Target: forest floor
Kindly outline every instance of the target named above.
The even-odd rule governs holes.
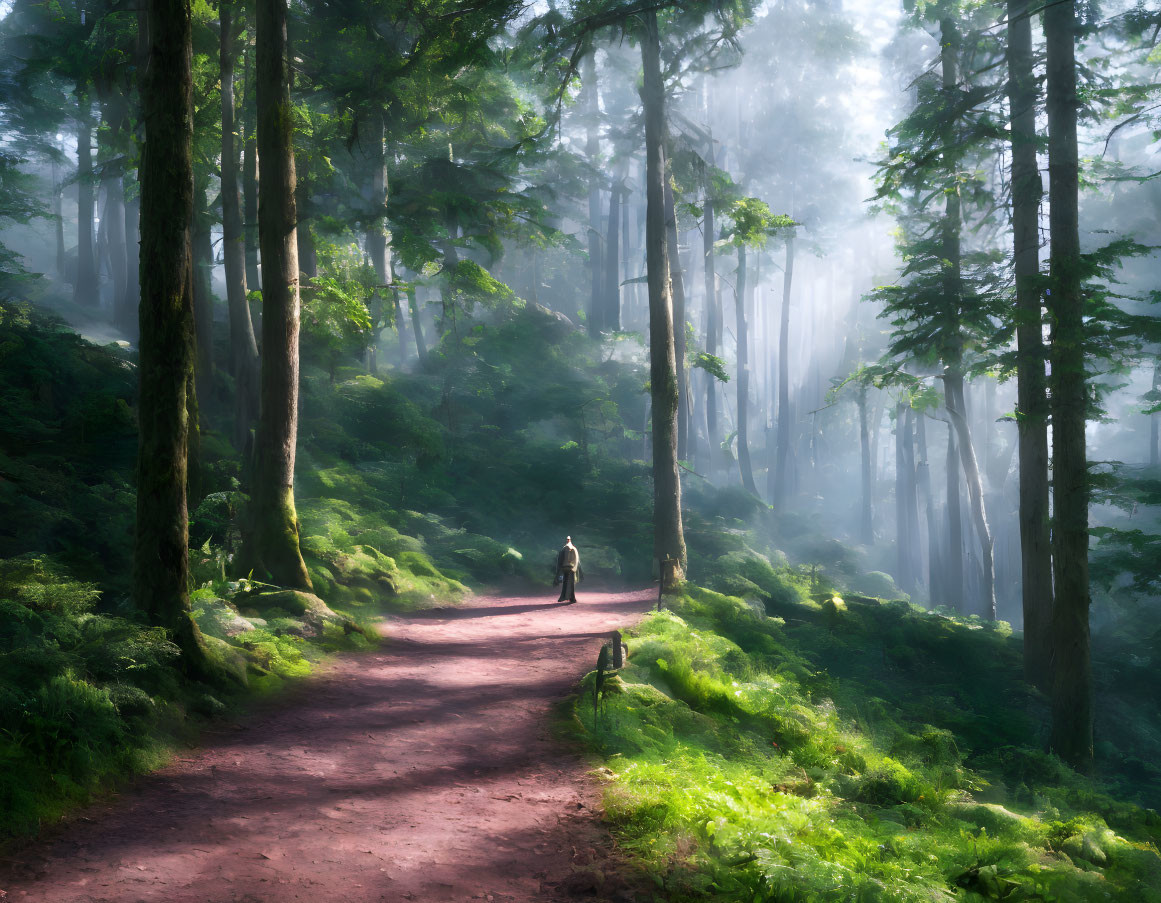
[[[320,673],[206,737],[204,748],[180,755],[166,767],[86,810],[43,839],[0,861],[0,887],[11,900],[128,903],[132,901],[274,903],[285,901],[540,901],[580,893],[610,900],[633,899],[600,818],[600,794],[582,759],[554,734],[554,708],[595,664],[602,641],[647,610],[655,591],[584,591],[576,605],[558,605],[549,597],[474,597],[463,607],[389,619],[382,627],[388,640],[375,652],[338,658]]]

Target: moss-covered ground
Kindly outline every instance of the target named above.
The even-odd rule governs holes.
[[[689,585],[629,634],[629,663],[610,682],[595,713],[590,674],[573,712],[572,727],[599,759],[608,818],[624,851],[653,877],[656,900],[821,901],[1040,900],[1161,901],[1161,817],[1126,797],[1122,774],[1085,779],[1039,750],[1040,700],[1019,678],[1019,642],[1005,629],[920,610],[905,602],[811,592],[801,571],[770,569],[782,592],[767,605]],[[1157,787],[1140,786],[1137,802],[1148,804]]]

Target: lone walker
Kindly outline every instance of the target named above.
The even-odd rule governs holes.
[[[557,557],[557,578],[561,583],[561,593],[558,602],[567,602],[571,604],[576,602],[575,591],[575,585],[580,566],[579,552],[572,542],[569,535]]]

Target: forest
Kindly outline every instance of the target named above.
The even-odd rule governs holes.
[[[0,0],[0,899],[39,901],[538,901],[818,903],[825,901],[1161,901],[1161,3],[1127,0]]]

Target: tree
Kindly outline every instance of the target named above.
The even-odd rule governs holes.
[[[263,270],[262,352],[260,386],[260,413],[256,441],[245,561],[258,575],[282,586],[311,589],[311,581],[301,554],[293,485],[298,423],[300,294],[296,230],[295,175],[287,45],[285,0],[258,0],[256,7],[256,89],[258,114],[257,151],[263,167],[259,190],[259,233]]]
[[[222,114],[221,184],[224,263],[230,333],[230,367],[235,383],[235,441],[239,449],[245,449],[250,430],[258,417],[258,350],[247,297],[246,254],[239,188],[239,165],[235,129],[234,65],[238,38],[233,17],[231,0],[220,0],[220,59]]]
[[[653,428],[654,528],[654,554],[657,559],[675,558],[685,567],[687,556],[682,522],[681,491],[677,450],[677,424],[678,396],[671,279],[665,220],[665,89],[660,66],[660,37],[656,11],[651,9],[641,14],[640,42],[644,77],[642,95],[645,123],[647,209],[646,216],[646,250],[648,277],[650,354],[650,376]]]
[[[1052,327],[1050,352],[1053,437],[1053,566],[1056,588],[1053,611],[1052,749],[1066,761],[1083,771],[1091,768],[1093,753],[1093,706],[1089,628],[1089,491],[1085,434],[1088,412],[1085,348],[1086,334],[1079,223],[1079,168],[1077,134],[1078,101],[1075,50],[1077,22],[1073,0],[1061,0],[1046,7],[1043,18],[1047,52],[1046,85],[1049,138],[1050,271],[1049,319]]]
[[[1016,301],[1016,311],[1020,495],[1019,508],[1021,548],[1024,662],[1027,679],[1046,691],[1051,685],[1051,626],[1053,602],[1048,470],[1048,404],[1045,375],[1039,251],[1039,213],[1042,185],[1037,159],[1036,107],[1037,85],[1033,69],[1032,12],[1031,0],[1009,0],[1007,53],[1010,114],[1012,221]]]
[[[154,621],[168,628],[182,651],[187,670],[199,674],[207,668],[200,634],[190,615],[188,540],[187,475],[190,414],[188,406],[194,378],[192,272],[190,226],[193,210],[192,24],[189,0],[149,0],[149,59],[143,83],[145,138],[141,169],[142,254],[141,258],[139,443],[133,585],[134,602]]]

